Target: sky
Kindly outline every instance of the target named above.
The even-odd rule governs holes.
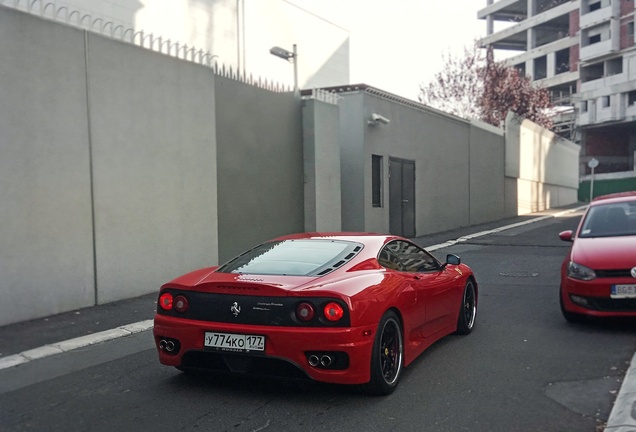
[[[442,56],[446,54],[462,55],[464,47],[472,46],[474,40],[486,36],[486,21],[477,19],[477,11],[487,6],[487,0],[455,0],[449,1],[427,0],[311,0],[312,8],[333,22],[351,30],[351,62],[350,83],[363,83],[416,101],[420,84],[429,82],[442,67]]]

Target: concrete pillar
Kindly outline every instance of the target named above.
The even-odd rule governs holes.
[[[547,68],[546,73],[548,78],[554,77],[556,74],[556,52],[552,52],[547,54],[547,62],[546,66]]]
[[[528,52],[536,47],[536,30],[533,28],[531,28],[527,30],[527,44],[526,48]]]

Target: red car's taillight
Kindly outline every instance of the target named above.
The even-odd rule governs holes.
[[[161,295],[159,299],[159,306],[164,310],[168,311],[172,310],[173,306],[173,295],[167,292]]]
[[[328,321],[335,322],[341,319],[344,315],[344,311],[343,307],[339,304],[335,302],[330,302],[324,307],[323,312],[325,317]]]
[[[315,314],[314,307],[310,303],[304,302],[297,306],[296,311],[296,316],[298,320],[304,322],[308,322],[312,320]]]
[[[173,305],[174,309],[179,313],[183,313],[187,311],[189,305],[188,301],[186,297],[182,295],[179,295],[174,298]]]

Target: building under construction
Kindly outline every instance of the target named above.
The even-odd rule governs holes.
[[[499,53],[507,50],[505,62],[531,77],[536,84],[548,88],[558,113],[555,119],[556,131],[581,145],[580,173],[585,174],[589,172],[587,164],[593,157],[600,162],[595,172],[615,172],[636,170],[636,46],[634,42],[634,0],[487,0],[487,6],[478,12],[478,18],[487,20],[487,36],[481,40],[481,46],[491,46]]]

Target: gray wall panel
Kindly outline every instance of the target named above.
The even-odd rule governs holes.
[[[93,156],[98,299],[102,303],[152,292],[169,280],[192,269],[217,264],[216,165],[214,75],[210,69],[115,41],[91,35],[89,39],[90,102]]]
[[[477,121],[471,123],[470,132],[470,224],[474,225],[501,219],[504,214],[506,196],[504,179],[505,163],[505,142],[503,130]]]
[[[305,204],[305,231],[320,231],[327,232],[338,231],[342,230],[341,215],[341,201],[340,186],[341,182],[340,163],[340,143],[338,137],[339,109],[337,105],[314,99],[308,99],[303,102],[303,125]]]
[[[0,325],[35,318],[94,304],[94,285],[89,164],[83,31],[63,27],[0,6],[0,274],[1,278],[0,292],[7,301],[0,302]]]
[[[366,122],[368,115],[364,106],[364,95],[360,93],[345,96],[339,103],[340,111],[339,133],[341,145],[340,155],[341,175],[341,189],[342,227],[343,231],[364,231],[366,226],[365,220],[367,208],[371,208],[371,204],[365,204],[365,161],[366,155],[364,145]]]
[[[225,261],[261,242],[277,236],[304,231],[303,187],[303,156],[301,108],[301,100],[292,93],[277,93],[224,77],[216,77],[218,161],[218,185],[219,259]]]

